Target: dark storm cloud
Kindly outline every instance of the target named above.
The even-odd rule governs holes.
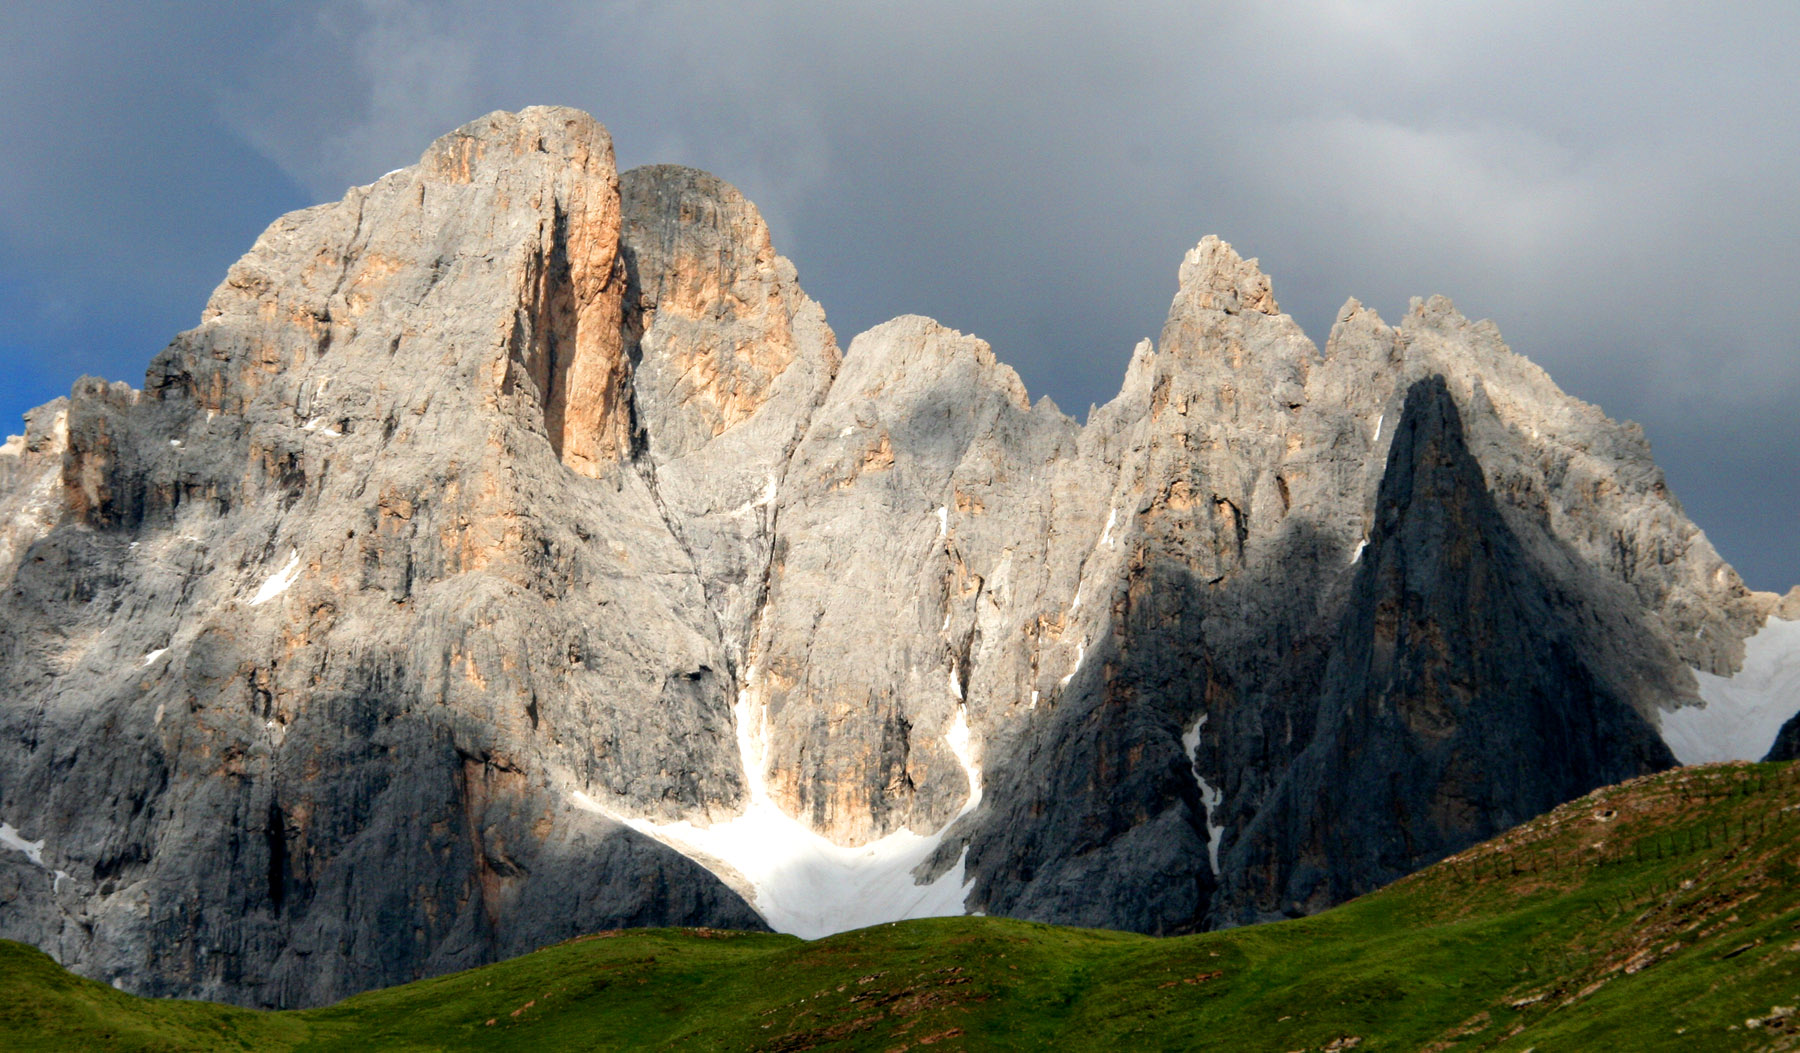
[[[1800,11],[1789,5],[1366,3],[1323,0],[1288,5],[890,4],[548,4],[523,12],[474,4],[379,2],[146,13],[140,5],[4,21],[7,155],[0,173],[0,286],[9,415],[85,370],[135,379],[159,343],[196,316],[207,289],[277,210],[325,199],[416,158],[429,139],[487,110],[558,101],[593,111],[613,132],[622,165],[672,159],[716,171],[753,197],[843,338],[898,312],[922,312],[988,339],[1032,387],[1078,413],[1115,392],[1133,341],[1157,333],[1183,251],[1211,231],[1263,260],[1283,305],[1319,340],[1347,295],[1397,317],[1410,296],[1446,292],[1471,316],[1494,317],[1511,342],[1578,395],[1643,423],[1687,508],[1754,585],[1783,588],[1800,578],[1800,296],[1800,62]]]

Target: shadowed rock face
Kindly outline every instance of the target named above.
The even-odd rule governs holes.
[[[1279,308],[1266,275],[1214,237],[1189,253],[1159,346],[1139,345],[1118,397],[1079,424],[1026,389],[981,340],[908,316],[838,344],[749,201],[713,176],[667,165],[616,174],[605,129],[572,109],[483,117],[433,144],[417,166],[275,222],[217,289],[201,322],[153,359],[142,390],[85,378],[0,452],[0,816],[36,854],[0,847],[0,935],[34,942],[83,972],[146,992],[297,1006],[520,952],[586,930],[636,924],[758,925],[758,887],[733,860],[697,851],[678,824],[723,825],[762,797],[839,847],[929,834],[937,847],[908,881],[966,879],[966,909],[1158,933],[1321,908],[1605,782],[1671,763],[1651,724],[1662,708],[1696,701],[1692,667],[1729,674],[1776,599],[1747,592],[1667,492],[1640,433],[1577,401],[1440,298],[1391,327],[1352,300],[1321,352]]]
[[[1769,752],[1761,759],[1770,762],[1778,762],[1800,760],[1800,713],[1786,722],[1781,728],[1776,739]]]
[[[1315,910],[1365,892],[1604,784],[1675,764],[1651,723],[1593,667],[1604,660],[1581,639],[1581,609],[1546,579],[1506,524],[1465,441],[1460,415],[1442,378],[1434,376],[1411,385],[1389,452],[1369,541],[1356,572],[1324,676],[1316,728],[1306,749],[1287,767],[1281,786],[1235,847],[1231,886],[1214,906],[1221,920],[1243,921]]]

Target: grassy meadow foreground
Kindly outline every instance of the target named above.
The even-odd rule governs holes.
[[[1191,1050],[1800,1050],[1800,806],[1800,773],[1787,765],[1728,765],[1677,770],[1602,790],[1385,889],[1310,919],[1168,939],[987,918],[934,919],[886,925],[808,943],[789,936],[694,930],[643,930],[594,934],[492,966],[361,995],[324,1009],[269,1013],[195,1002],[139,999],[70,974],[30,947],[0,941],[0,1048],[159,1050],[717,1049],[722,1050],[1168,1049]]]

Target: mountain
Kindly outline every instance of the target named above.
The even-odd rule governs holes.
[[[985,343],[920,317],[896,318],[840,347],[751,203],[713,176],[668,165],[617,173],[606,130],[575,110],[538,108],[484,117],[435,142],[417,165],[272,224],[135,388],[83,378],[0,453],[0,936],[39,945],[74,970],[140,992],[293,1007],[493,960],[595,929],[647,925],[765,926],[809,937],[896,918],[975,912],[1165,935],[1310,912],[1368,890],[1607,782],[1682,762],[1763,755],[1800,702],[1782,695],[1800,601],[1747,591],[1668,492],[1641,431],[1580,402],[1441,297],[1417,302],[1395,327],[1351,300],[1321,352],[1281,310],[1257,264],[1210,236],[1186,256],[1161,339],[1136,348],[1117,397],[1078,422],[1027,390]]]

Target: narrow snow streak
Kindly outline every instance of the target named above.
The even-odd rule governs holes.
[[[1759,760],[1769,751],[1783,724],[1800,710],[1800,621],[1786,621],[1771,617],[1755,635],[1746,640],[1744,665],[1736,675],[1727,678],[1695,670],[1703,705],[1661,713],[1661,734],[1681,764],[1697,764],[1731,760]]]
[[[1113,547],[1112,531],[1116,523],[1117,515],[1117,509],[1116,506],[1110,509],[1108,518],[1100,543]]]
[[[142,666],[147,667],[153,664],[167,652],[168,647],[156,649],[146,654],[143,659]]]
[[[937,850],[950,826],[980,804],[983,778],[973,753],[965,714],[960,704],[944,739],[964,770],[971,791],[963,806],[940,830],[926,836],[904,829],[863,845],[842,847],[784,812],[770,795],[764,773],[767,727],[747,691],[741,691],[735,709],[738,744],[751,799],[743,814],[702,827],[688,821],[662,822],[619,816],[581,791],[571,795],[576,806],[611,817],[686,854],[728,881],[740,876],[754,905],[773,929],[810,939],[899,919],[961,915],[971,882],[965,880],[966,847],[955,865],[928,884],[917,881],[912,872]]]
[[[1354,564],[1360,561],[1361,556],[1368,543],[1366,536],[1358,541],[1353,553],[1350,563]]]
[[[1381,434],[1385,413],[1378,416],[1371,439],[1372,444],[1378,442]]]
[[[282,569],[265,580],[249,602],[249,606],[256,606],[268,602],[283,593],[298,579],[300,571],[300,563],[297,550],[291,550],[289,559]]]
[[[1215,877],[1220,874],[1218,857],[1224,826],[1214,822],[1215,809],[1222,804],[1223,793],[1209,784],[1199,771],[1198,753],[1201,741],[1201,731],[1208,718],[1208,714],[1202,714],[1193,726],[1182,736],[1182,742],[1201,796],[1208,833],[1208,851],[1211,870]]]
[[[939,506],[935,511],[939,524],[938,538],[941,539],[947,537],[947,506]]]

